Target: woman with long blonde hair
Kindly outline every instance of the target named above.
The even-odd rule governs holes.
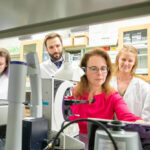
[[[136,70],[138,65],[138,53],[136,48],[130,45],[124,45],[122,49],[119,51],[117,57],[116,55],[115,69],[114,76],[111,81],[111,85],[115,88],[123,98],[127,104],[131,112],[137,116],[138,116],[145,120],[146,121],[150,121],[150,85],[143,80],[137,77],[135,73]]]

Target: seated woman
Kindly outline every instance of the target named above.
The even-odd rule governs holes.
[[[125,45],[119,52],[116,58],[116,64],[115,62],[116,68],[115,75],[111,80],[111,82],[110,82],[113,88],[115,88],[123,98],[127,104],[130,111],[137,116],[138,116],[145,120],[146,121],[150,121],[150,85],[146,82],[136,76],[135,73],[137,66],[138,62],[137,55],[137,49],[134,47],[130,45]]]
[[[5,100],[7,99],[8,89],[8,68],[10,60],[10,56],[9,52],[5,49],[4,48],[0,48],[0,99],[4,99]]]
[[[139,120],[142,122],[141,118],[134,115],[130,112],[125,102],[118,92],[114,91],[114,90],[109,84],[111,77],[112,70],[110,57],[109,56],[106,52],[101,49],[97,49],[99,48],[93,50],[86,53],[85,54],[82,59],[80,65],[80,67],[84,68],[86,74],[82,76],[80,81],[75,88],[73,92],[73,96],[69,98],[80,99],[85,100],[90,102],[88,104],[84,104],[76,105],[71,106],[72,112],[75,116],[70,116],[70,120],[72,120],[84,118],[91,118],[108,119],[112,120],[114,116],[114,113],[116,113],[118,119],[124,121],[131,121],[135,122],[135,121]],[[85,122],[81,122],[79,123],[80,133],[87,133],[87,123]],[[92,104],[93,97],[96,101]]]

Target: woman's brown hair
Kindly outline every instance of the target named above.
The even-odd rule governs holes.
[[[4,48],[0,48],[0,55],[1,57],[5,57],[6,61],[6,65],[7,65],[3,72],[3,73],[8,71],[9,63],[11,59],[10,55],[8,51],[9,50],[7,50]]]
[[[105,83],[102,85],[103,91],[105,91],[107,95],[111,92],[113,91],[113,89],[109,84],[111,78],[112,70],[112,66],[110,58],[107,52],[101,48],[96,48],[92,50],[91,50],[87,52],[86,52],[82,58],[80,65],[80,67],[85,69],[86,72],[86,70],[87,64],[90,57],[95,56],[99,56],[103,57],[106,61],[107,66],[108,68],[108,72]],[[73,93],[76,98],[80,98],[79,97],[84,95],[85,92],[89,92],[88,80],[85,74],[81,77],[81,81],[77,84],[77,86]]]

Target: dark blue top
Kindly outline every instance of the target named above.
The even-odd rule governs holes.
[[[57,66],[58,70],[61,66],[64,60],[62,57],[62,60],[58,62],[57,62],[52,59],[50,60]]]

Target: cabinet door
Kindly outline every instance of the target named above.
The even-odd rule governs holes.
[[[45,61],[49,59],[50,57],[48,52],[47,51],[45,46],[43,44],[43,51],[42,60]]]
[[[26,61],[26,54],[30,53],[31,52],[37,52],[37,54],[39,59],[39,63],[43,62],[42,61],[43,47],[43,40],[33,40],[29,41],[21,42],[21,47],[20,60],[22,61]],[[27,76],[26,83],[26,91],[30,91],[29,92],[31,91],[30,86],[29,79]]]
[[[21,50],[20,59],[21,61],[25,61],[26,59],[26,54],[30,53],[31,52],[37,52],[37,53],[39,60],[40,64],[42,61],[43,47],[43,40],[33,40],[29,41],[26,41],[21,43]]]
[[[137,48],[138,54],[138,67],[136,71],[136,74],[142,76],[146,81],[150,81],[150,48],[150,37],[149,39],[150,33],[150,25],[137,25],[139,26],[134,26],[130,27],[122,28],[119,29],[119,48],[120,50],[123,46],[124,45],[131,45]]]

